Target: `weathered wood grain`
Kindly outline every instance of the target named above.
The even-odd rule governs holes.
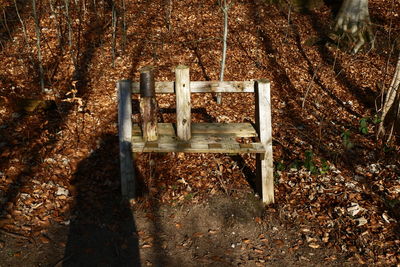
[[[190,83],[191,93],[213,93],[217,92],[226,93],[249,93],[254,92],[254,81],[226,81],[222,82],[218,81],[191,81]],[[175,82],[155,82],[155,89],[156,93],[175,93]],[[138,82],[134,82],[132,85],[132,93],[139,93],[140,89],[140,86]]]
[[[274,188],[273,165],[272,142],[272,132],[271,109],[270,84],[268,80],[259,80],[256,85],[256,129],[258,132],[261,143],[263,144],[266,150],[265,155],[256,154],[256,171],[258,180],[261,180],[262,195],[262,199],[265,204],[274,203]]]
[[[155,92],[154,71],[152,67],[148,66],[141,69],[140,78],[140,106],[141,122],[144,140],[149,141],[156,141],[158,137],[157,124],[157,115],[158,107],[157,102],[155,96]]]
[[[191,93],[190,86],[189,67],[180,65],[175,69],[176,81],[175,86],[176,84],[176,103],[177,125],[177,136],[182,140],[186,141],[190,140],[191,136]]]
[[[119,139],[120,161],[121,189],[123,198],[131,198],[135,197],[135,175],[134,164],[132,156],[131,146],[132,134],[132,123],[131,118],[132,112],[131,89],[131,81],[127,80],[122,80],[117,83],[118,95],[118,117]]]
[[[178,138],[175,132],[175,126],[171,123],[159,123],[159,137],[157,142],[145,142],[142,136],[140,128],[137,124],[133,126],[132,137],[133,147],[132,145],[133,152],[176,152],[199,153],[265,153],[265,148],[261,142],[253,142],[244,144],[237,142],[236,138],[248,138],[257,136],[256,131],[250,123],[192,123],[192,138],[188,141],[183,141]]]
[[[258,136],[257,132],[254,128],[250,123],[192,123],[192,134],[211,134],[231,135],[237,137],[256,137]],[[160,136],[176,136],[175,129],[175,124],[169,123],[158,123],[158,132]],[[133,125],[132,134],[134,136],[141,136],[142,134],[140,127],[136,124]]]

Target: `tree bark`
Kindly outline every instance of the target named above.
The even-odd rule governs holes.
[[[44,92],[44,73],[42,61],[41,44],[41,36],[40,21],[39,17],[37,13],[36,6],[36,0],[32,0],[32,8],[35,25],[36,36],[37,42],[36,40],[37,46],[38,59],[39,67],[40,83],[41,91]]]
[[[116,46],[117,28],[117,23],[118,25],[117,18],[117,9],[115,1],[113,1],[112,6],[112,44],[112,65],[113,69],[115,66],[116,50]]]
[[[226,0],[220,2],[222,12],[223,12],[224,19],[223,40],[222,38],[223,44],[222,57],[221,62],[220,79],[221,83],[224,79],[224,75],[226,60],[227,47],[228,27],[228,14],[230,6],[230,4],[228,4]],[[217,103],[220,104],[222,103],[222,97],[221,93],[217,93]]]
[[[370,42],[373,48],[373,34],[372,34],[370,17],[368,7],[368,0],[344,0],[337,16],[336,20],[335,29],[341,36],[345,37],[349,42],[351,47],[354,54],[358,52],[365,43],[366,39]]]
[[[385,137],[385,121],[389,112],[393,108],[395,108],[394,112],[395,116],[393,122],[387,122],[386,124],[392,124],[391,128],[391,132],[388,137],[387,141],[389,141],[391,137],[393,128],[395,124],[398,120],[400,116],[400,52],[397,63],[396,69],[389,88],[384,102],[382,108],[381,112],[382,112],[380,125],[378,131],[378,137]]]

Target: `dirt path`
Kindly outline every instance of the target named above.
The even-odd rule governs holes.
[[[6,234],[1,237],[3,247],[0,251],[1,266],[146,266],[285,266],[297,266],[301,265],[316,266],[346,266],[344,255],[336,253],[334,249],[324,248],[310,248],[306,232],[301,231],[299,225],[290,225],[279,219],[279,210],[272,208],[264,210],[259,201],[250,195],[234,198],[223,195],[217,195],[210,198],[206,203],[192,204],[188,203],[172,207],[168,205],[155,205],[150,209],[145,209],[141,204],[136,204],[132,213],[120,214],[125,205],[117,205],[113,208],[122,209],[112,216],[105,214],[98,218],[98,223],[72,221],[70,227],[58,224],[51,227],[46,234],[47,241],[43,242],[43,236],[27,239]]]

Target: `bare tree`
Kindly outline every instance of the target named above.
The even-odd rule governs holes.
[[[171,32],[172,27],[171,23],[171,19],[173,7],[173,0],[166,0],[166,3],[164,4],[165,8],[165,20],[166,26],[169,32],[170,30]]]
[[[36,36],[37,42],[36,41],[37,46],[38,60],[39,65],[40,85],[42,92],[45,92],[44,83],[44,74],[42,61],[41,44],[41,36],[40,21],[37,13],[36,6],[36,0],[32,0],[32,6],[33,14],[35,25]]]
[[[54,19],[56,25],[57,30],[57,34],[59,46],[62,50],[63,52],[63,41],[62,32],[61,17],[60,17],[58,12],[57,1],[55,0],[49,0],[49,3],[52,15],[51,13],[51,15]],[[17,0],[13,0],[15,1]]]
[[[12,40],[13,40],[10,30],[8,26],[6,12],[4,8],[3,10],[3,16],[4,18],[2,22],[5,28],[6,29],[9,36],[9,39]]]
[[[70,0],[64,0],[65,6],[65,14],[67,22],[68,30],[68,42],[71,56],[74,63],[75,65],[75,62],[73,54],[73,50],[72,45],[73,47],[72,32],[72,24],[70,14]]]
[[[370,17],[368,7],[368,0],[344,0],[338,14],[336,18],[335,30],[339,32],[339,34],[348,40],[352,45],[352,52],[357,53],[368,40],[374,48],[374,38],[372,33]]]
[[[378,131],[378,137],[385,137],[385,122],[390,125],[390,132],[387,141],[391,139],[395,125],[396,121],[400,119],[400,65],[400,52],[399,55],[394,75],[384,101],[381,111],[381,120]],[[392,121],[388,121],[387,116],[390,110],[392,110],[395,116]]]
[[[14,0],[14,3],[16,11],[17,16],[21,24],[21,26],[23,33],[25,42],[28,47],[29,49],[30,47],[30,46],[26,30],[25,24],[23,20],[20,15],[18,7],[17,2],[18,1]]]
[[[227,45],[228,29],[228,13],[232,3],[228,3],[228,1],[226,0],[219,0],[219,4],[221,9],[223,13],[223,39],[222,37],[223,44],[220,75],[220,81],[224,81],[224,75],[226,60]],[[222,96],[220,92],[217,95],[217,104],[221,104],[222,100]]]
[[[125,18],[126,10],[126,5],[125,0],[121,0],[122,2],[122,9],[121,13],[122,21],[122,44],[121,49],[123,54],[125,53],[125,49],[127,40],[127,34],[126,17]]]
[[[112,6],[112,67],[115,67],[116,49],[117,25],[117,10],[115,1],[113,1]]]

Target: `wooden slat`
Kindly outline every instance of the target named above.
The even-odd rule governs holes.
[[[191,93],[211,93],[215,92],[230,93],[249,93],[254,92],[254,81],[226,81],[222,82],[218,81],[191,81],[190,83]],[[175,82],[156,82],[155,87],[156,93],[175,93]],[[139,83],[135,81],[132,85],[132,93],[139,93],[140,89],[139,88]]]
[[[253,146],[241,147],[239,143],[223,143],[223,142],[215,144],[193,142],[192,140],[188,142],[183,142],[177,141],[170,143],[163,143],[159,140],[155,143],[143,143],[134,142],[132,145],[132,152],[174,152],[197,153],[265,153],[264,146],[259,142],[250,144]]]
[[[226,93],[228,93],[254,92],[254,81],[222,81],[224,82],[216,81],[192,81],[191,84],[191,91],[194,93],[217,92]]]
[[[190,140],[186,141],[182,141],[178,139],[175,133],[174,125],[171,123],[158,123],[159,135],[159,139],[155,142],[144,142],[140,129],[138,124],[133,126],[132,146],[133,152],[176,152],[199,153],[265,153],[265,148],[261,142],[255,142],[247,144],[238,143],[235,138],[242,137],[254,137],[258,135],[250,123],[196,123],[192,124],[192,136]]]
[[[195,125],[194,123],[192,129],[193,133],[216,134],[229,134],[234,135],[237,137],[256,137],[258,136],[256,131],[253,126],[249,123],[196,123]]]
[[[155,89],[156,93],[174,93],[174,82],[155,82]],[[132,93],[140,93],[140,86],[139,82],[133,82],[132,85]]]
[[[213,134],[230,135],[236,137],[257,137],[258,135],[256,131],[253,126],[249,123],[192,123],[192,135],[201,134],[207,134],[211,135]],[[175,136],[174,124],[170,123],[158,123],[159,136],[167,135],[171,136]],[[138,124],[134,124],[132,132],[133,136],[137,136],[142,135],[140,128]]]
[[[198,134],[194,134],[189,142],[196,143],[212,144],[221,143],[237,143],[234,136],[220,135]],[[170,143],[179,142],[177,137],[176,136],[166,135],[160,135],[158,140],[158,143]],[[144,143],[144,140],[142,136],[138,135],[134,136],[132,136],[132,142],[135,143]],[[241,144],[244,145],[246,144]]]

